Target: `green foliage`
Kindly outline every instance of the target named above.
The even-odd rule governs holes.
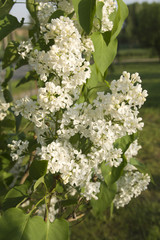
[[[72,3],[73,1],[74,8],[78,19],[81,26],[86,33],[89,34],[91,30],[93,25],[93,21],[96,9],[96,0],[73,0]]]
[[[125,19],[127,18],[128,14],[128,9],[126,5],[123,1],[124,0],[117,0],[118,6],[118,10],[115,17],[114,21],[114,25],[113,26],[111,39],[115,39],[118,35],[120,32],[123,25]]]
[[[3,94],[6,101],[8,103],[12,102],[13,100],[12,96],[9,90],[8,89],[4,89]]]
[[[8,84],[8,83],[11,79],[13,76],[13,67],[10,67],[10,66],[6,68],[6,73],[4,81],[2,84],[2,87],[6,88]]]
[[[107,45],[105,41],[102,33],[96,32],[92,34],[92,39],[94,46],[95,50],[94,55],[93,53],[95,63],[97,67],[102,75],[103,77],[107,69],[113,61],[116,55],[117,51],[117,40],[115,39],[112,41]],[[105,51],[105,55],[104,53]]]
[[[35,0],[26,0],[26,7],[28,10],[30,14],[35,21],[38,21],[37,15],[36,12],[37,12],[36,8],[37,4]]]
[[[48,21],[50,23],[52,19],[55,19],[61,17],[59,16],[64,16],[64,11],[60,10],[58,10],[54,12],[50,17]]]
[[[34,160],[31,165],[29,171],[29,176],[33,179],[38,179],[46,174],[47,169],[48,161],[44,160],[38,161],[39,160]]]
[[[119,148],[121,148],[123,153],[124,154],[127,150],[132,142],[136,140],[138,136],[138,133],[130,135],[127,135],[125,136],[116,140],[114,144],[114,147],[118,149]]]
[[[20,28],[23,24],[24,19],[23,18],[21,22],[18,22],[17,18],[11,15],[7,14],[3,19],[0,19],[0,41],[10,33],[17,28]]]
[[[98,215],[103,213],[111,204],[115,196],[117,189],[117,188],[116,184],[113,184],[109,186],[108,187],[106,183],[102,182],[100,187],[100,191],[97,196],[99,198],[96,200],[92,198],[91,201],[91,205],[93,209],[92,210],[94,214],[94,215]]]
[[[93,25],[93,21],[96,9],[96,0],[81,0],[79,3],[78,7],[78,11],[79,21],[81,26],[86,33],[89,34],[91,30]]]
[[[4,213],[4,214],[0,219],[0,230],[1,234],[0,236],[0,240],[4,240],[12,238],[14,240],[31,240],[29,239],[35,240],[39,239],[40,240],[68,240],[69,238],[69,227],[67,222],[63,219],[57,219],[52,223],[47,222],[46,224],[41,217],[36,216],[31,218],[29,214],[25,215],[22,210],[16,208],[12,208],[8,210]]]
[[[19,86],[26,83],[30,81],[35,81],[35,79],[38,79],[38,76],[36,72],[34,71],[29,71],[31,72],[27,72],[25,76],[26,77],[24,77],[17,83],[16,87],[20,87]]]
[[[5,2],[1,4],[1,1],[0,4],[0,18],[2,18],[9,13],[11,9],[14,4],[14,1],[12,0],[6,0]]]
[[[9,66],[13,63],[19,58],[18,49],[17,49],[19,45],[20,44],[16,41],[13,41],[9,42],[9,43],[5,50],[4,55],[2,62],[2,67],[5,68]]]
[[[15,207],[26,198],[27,198],[28,194],[27,193],[28,188],[28,184],[24,184],[22,185],[13,187],[6,195],[3,202],[3,209],[4,211],[8,209],[9,208]]]
[[[2,215],[0,218],[0,240],[4,240],[12,238],[14,240],[28,240],[32,239],[45,240],[69,240],[69,224],[65,219],[74,218],[78,214],[85,213],[92,208],[92,212],[96,215],[102,214],[108,208],[113,205],[113,200],[117,191],[117,187],[116,182],[122,174],[127,162],[124,153],[135,139],[135,135],[127,136],[117,140],[115,143],[115,148],[121,148],[123,152],[123,160],[119,167],[109,167],[104,161],[101,165],[101,169],[104,180],[101,184],[97,200],[92,199],[91,204],[82,198],[80,194],[80,189],[76,189],[77,192],[74,197],[70,196],[70,192],[64,183],[60,173],[52,174],[47,171],[48,161],[44,160],[39,161],[37,155],[35,158],[35,151],[38,146],[36,138],[32,132],[32,126],[29,132],[28,128],[23,126],[23,119],[21,115],[12,119],[7,118],[0,125],[3,134],[5,134],[4,128],[4,123],[8,124],[7,129],[11,128],[12,132],[8,132],[7,135],[0,144],[0,157],[2,161],[0,172],[0,182],[2,190],[2,194],[0,194],[0,202],[4,196],[2,211]],[[91,72],[91,76],[86,85],[83,85],[79,102],[87,101],[91,104],[96,97],[98,91],[109,92],[109,84],[105,79],[108,72],[108,68],[115,58],[117,51],[117,37],[128,14],[127,8],[122,0],[117,0],[118,4],[118,8],[112,16],[114,25],[113,30],[102,34],[101,29],[96,29],[94,20],[99,22],[101,27],[103,2],[99,2],[96,6],[96,0],[73,0],[74,9],[81,27],[79,31],[81,32],[82,36],[91,35],[95,50],[93,54],[94,64],[90,66]],[[3,149],[3,145],[11,142],[14,139],[18,140],[20,139],[29,141],[29,147],[22,164],[27,164],[27,170],[20,173],[21,180],[17,179],[14,187],[10,189],[13,174],[6,172],[11,169],[10,162],[11,158],[8,154],[8,148]],[[12,98],[10,92],[7,88],[8,83],[13,75],[12,63],[16,63],[16,69],[28,63],[27,60],[19,58],[18,50],[19,42],[12,41],[8,45],[5,51],[2,68],[6,68],[6,76],[3,85],[4,91],[3,91],[6,102],[11,102]],[[48,51],[54,43],[54,39],[47,44],[41,32],[37,16],[37,2],[34,0],[26,0],[26,6],[30,14],[34,20],[33,28],[29,31],[29,36],[32,37],[32,43],[35,49],[42,51]],[[14,2],[8,0],[2,5],[0,5],[0,13],[4,6],[5,12],[0,22],[0,41],[15,29],[22,26],[23,22],[19,23],[16,18],[8,14]],[[53,194],[55,194],[58,201],[55,207],[59,209],[58,216],[62,219],[57,219],[52,223],[50,223],[48,214]],[[16,87],[34,80],[39,80],[38,76],[35,71],[29,71],[18,83]],[[92,145],[91,141],[83,137],[77,148],[80,148],[83,153],[87,154]],[[36,216],[32,217],[32,213],[36,214],[37,207],[42,206],[40,205],[45,203],[45,210],[44,219]],[[23,208],[22,204],[26,199],[30,199],[30,205],[27,209],[28,215],[18,208]],[[53,13],[48,22],[55,18],[65,15],[63,11],[58,10]],[[80,135],[78,134],[69,140],[74,146],[80,141]],[[12,107],[9,113],[13,116]],[[68,17],[73,17],[73,12]],[[59,124],[57,116],[56,124]],[[132,162],[133,166],[138,163]],[[99,178],[94,181],[101,181]],[[61,116],[62,112],[57,113]],[[139,166],[136,168],[141,171]],[[48,127],[49,131],[53,129]],[[24,123],[28,126],[28,122]],[[55,139],[57,138],[55,133]]]
[[[106,184],[109,186],[116,182],[120,177],[123,173],[123,170],[124,168],[127,164],[127,162],[124,156],[123,155],[123,160],[121,164],[117,167],[110,167],[109,165],[104,162],[101,164],[101,168],[102,174],[104,178]]]
[[[145,165],[145,170],[147,168],[151,173],[156,184],[150,184],[149,191],[145,191],[142,195],[137,198],[132,200],[125,208],[114,209],[113,215],[111,219],[109,219],[109,211],[106,211],[101,219],[94,217],[90,214],[86,217],[84,221],[72,228],[71,240],[83,239],[87,240],[91,238],[95,240],[103,239],[112,240],[138,240],[142,239],[149,240],[159,240],[160,232],[159,234],[160,224],[160,210],[159,206],[160,194],[160,186],[159,179],[160,173],[159,162],[160,150],[159,146],[160,126],[160,99],[159,82],[160,70],[158,61],[154,63],[148,62],[138,62],[128,63],[129,56],[126,57],[126,52],[130,53],[130,49],[126,49],[124,58],[122,63],[114,64],[114,70],[107,75],[108,80],[117,79],[121,73],[123,68],[130,72],[140,72],[143,80],[143,87],[148,90],[149,95],[142,111],[140,112],[144,122],[144,128],[139,137],[139,141],[142,148],[139,152],[138,157]],[[135,49],[135,51],[132,50],[132,58],[137,59],[136,55],[144,49]],[[138,57],[139,61],[142,57]]]
[[[104,3],[100,1],[100,2],[97,3],[96,10],[96,15],[99,20],[102,20],[102,9],[104,5]]]

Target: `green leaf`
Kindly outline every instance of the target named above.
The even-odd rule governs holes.
[[[130,160],[130,164],[134,166],[138,169],[139,172],[147,174],[145,173],[148,173],[148,171],[145,165],[137,160],[138,159],[132,158]]]
[[[11,208],[5,212],[3,216],[1,216],[0,221],[0,240],[5,240],[9,239],[16,240],[69,240],[69,225],[67,221],[63,219],[57,219],[52,223],[48,222],[44,222],[42,217],[36,216],[32,217],[31,218],[29,214],[25,215],[22,210],[21,210],[17,208]]]
[[[26,58],[24,59],[20,58],[17,62],[15,67],[15,71],[16,70],[21,67],[28,64],[28,60]]]
[[[104,81],[104,79],[102,75],[98,70],[95,63],[92,65],[90,65],[91,72],[91,76],[90,79],[87,80],[87,85],[86,83],[87,88],[91,89],[95,87],[96,87],[99,82],[103,83]]]
[[[112,34],[111,38],[112,40],[116,38],[120,32],[123,25],[125,19],[127,18],[128,14],[128,9],[127,5],[122,1],[124,0],[117,0],[118,5],[118,9],[115,17],[113,25]]]
[[[95,51],[93,54],[95,63],[99,71],[100,71],[103,77],[105,73],[108,68],[113,61],[116,55],[117,51],[117,41],[115,38],[112,42],[111,40],[108,45],[106,43],[104,39],[102,34],[98,32],[96,32],[92,34],[91,38],[93,42],[95,50]]]
[[[42,183],[44,183],[44,176],[40,177],[35,183],[34,186],[33,190],[34,188],[34,192],[38,186]]]
[[[88,79],[86,84],[83,90],[87,92],[86,94],[86,98],[91,102],[97,97],[97,92],[105,91],[103,92],[109,91],[109,85],[107,81],[105,81],[104,77],[102,75],[98,70],[96,66],[96,64],[94,64],[90,66],[91,71],[91,75],[90,79]]]
[[[2,84],[3,87],[6,88],[8,84],[8,83],[12,77],[13,75],[13,67],[10,67],[10,66],[6,68],[5,80],[4,81]]]
[[[31,137],[31,139],[28,139],[29,141],[28,151],[31,153],[35,150],[37,150],[35,149],[39,146],[36,139]]]
[[[52,224],[48,222],[47,221],[47,225],[46,238],[44,239],[49,240],[69,240],[69,224],[66,220],[62,219],[56,219]]]
[[[45,224],[42,218],[37,216],[30,219],[30,215],[25,215],[22,210],[21,210],[17,208],[12,208],[8,210],[4,213],[4,214],[0,219],[0,232],[1,232],[0,236],[0,240],[12,239],[13,240],[31,240],[29,239],[36,240],[43,240],[48,238],[45,238]]]
[[[128,135],[127,135],[123,137],[116,140],[114,144],[114,147],[118,149],[119,148],[121,148],[123,153],[124,154],[127,150],[132,142],[136,140],[138,136],[138,133],[134,133],[136,134]]]
[[[3,3],[5,4],[0,5],[0,18],[2,18],[9,13],[12,7],[15,3],[13,0],[7,0]]]
[[[107,164],[105,163],[107,162],[103,162],[101,165],[101,169],[102,175],[106,184],[109,186],[116,182],[120,177],[123,173],[123,170],[124,168],[127,164],[127,162],[125,158],[124,158],[121,164],[117,167],[112,167]]]
[[[101,1],[97,3],[96,10],[96,14],[97,18],[101,20],[102,18],[102,9],[104,5],[105,4]]]
[[[16,133],[17,133],[20,127],[22,119],[22,115],[20,114],[17,116],[13,115],[15,116],[16,124]]]
[[[62,206],[66,207],[67,206],[76,205],[78,202],[77,198],[70,198],[72,199],[63,200],[59,202],[63,205]]]
[[[104,161],[101,165],[101,169],[102,175],[106,184],[109,185],[112,183],[112,179],[111,181],[112,177],[112,167]]]
[[[56,187],[57,181],[57,175],[55,174],[51,174],[50,172],[48,173],[44,176],[44,181],[47,188],[48,192],[50,192]]]
[[[37,20],[37,15],[36,10],[37,12],[36,8],[37,4],[35,0],[26,0],[26,7],[28,10],[33,19],[37,21],[38,19]]]
[[[9,15],[7,15],[2,19],[0,21],[0,41],[10,33],[17,28],[20,28],[23,24],[24,20],[23,18],[21,22],[18,22],[17,18],[13,16],[8,14]]]
[[[76,13],[77,19],[78,17],[78,7],[81,0],[72,0],[72,3],[74,7],[74,9]]]
[[[6,170],[9,168],[10,164],[10,160],[9,159],[10,155],[7,153],[3,153],[1,154],[0,155],[0,171],[3,170],[7,169]],[[0,146],[1,144],[1,137],[0,139]]]
[[[28,196],[27,192],[28,186],[27,184],[23,184],[23,185],[13,187],[7,194],[5,197],[3,204],[3,209],[4,211],[8,209],[9,208],[16,207],[16,205],[22,201],[22,200]]]
[[[56,191],[59,193],[63,193],[64,190],[62,184],[61,186],[60,182],[57,182],[55,190]]]
[[[38,179],[46,174],[48,162],[49,161],[43,160],[38,161],[40,160],[34,160],[31,165],[29,171],[29,176],[33,179]]]
[[[12,130],[12,132],[15,126],[15,120],[14,120],[7,118],[5,119],[1,122],[1,123],[4,128],[10,129],[11,127]]]
[[[111,204],[115,196],[117,189],[117,188],[116,184],[112,184],[111,186],[107,186],[104,182],[102,182],[100,188],[100,192],[97,194],[98,200],[96,200],[92,198],[91,201],[91,207],[92,205],[94,215],[98,215],[103,213]]]
[[[8,89],[4,89],[3,92],[4,97],[7,103],[9,103],[13,101],[13,99],[11,94],[9,90]]]
[[[17,49],[19,45],[19,43],[15,41],[13,41],[9,42],[9,43],[5,50],[4,55],[2,62],[2,67],[3,69],[9,66],[19,58],[18,50]]]
[[[93,25],[93,21],[96,9],[96,0],[81,0],[79,3],[78,8],[78,12],[79,22],[84,31],[88,34],[89,34],[91,30]]]
[[[26,77],[24,77],[20,80],[16,86],[16,87],[20,87],[19,86],[26,83],[30,81],[36,81],[34,80],[38,78],[38,77],[37,73],[34,71],[29,71],[31,72],[27,72],[25,76]]]
[[[64,16],[64,11],[60,10],[58,10],[54,12],[53,13],[50,17],[48,21],[49,24],[53,18],[54,19],[61,17],[59,16]]]

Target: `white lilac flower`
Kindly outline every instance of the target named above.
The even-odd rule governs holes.
[[[48,21],[50,17],[57,9],[56,3],[52,2],[45,1],[43,2],[39,2],[37,9],[38,10],[37,13],[39,21],[42,27],[45,26],[45,25]]]
[[[61,109],[67,108],[73,104],[72,97],[67,93],[65,93],[65,89],[60,87],[61,86],[55,86],[55,84],[51,82],[47,82],[44,88],[40,88],[38,92],[38,102],[42,108],[46,108],[48,110],[53,113],[60,110]]]
[[[24,59],[30,55],[28,54],[32,51],[30,50],[33,50],[33,46],[31,41],[32,39],[27,40],[29,41],[21,41],[19,46],[18,47],[18,53],[20,54],[23,59]]]
[[[150,176],[147,174],[141,173],[137,171],[136,171],[135,167],[132,167],[129,163],[130,167],[126,166],[125,171],[126,169],[124,176],[121,176],[117,182],[117,193],[114,200],[114,206],[115,204],[116,208],[123,207],[130,202],[131,199],[140,195],[142,191],[146,190],[148,185],[150,181]]]
[[[113,23],[110,19],[110,15],[115,11],[116,7],[116,2],[113,0],[97,0],[97,2],[101,2],[103,3],[102,12],[102,30],[103,32],[110,31],[111,31],[113,27]]]
[[[132,134],[142,129],[143,125],[141,121],[142,119],[138,117],[138,109],[144,102],[147,95],[145,92],[145,98],[141,88],[138,85],[138,92],[137,89],[137,85],[136,80],[132,81],[132,76],[124,72],[118,81],[111,81],[111,93],[106,94],[103,92],[97,93],[97,97],[91,105],[85,102],[78,105],[76,104],[72,107],[69,108],[64,112],[63,117],[60,121],[60,127],[57,133],[59,136],[59,138],[69,140],[73,136],[79,132],[81,138],[84,137],[92,142],[92,146],[90,154],[91,159],[98,159],[97,165],[103,161],[105,161],[111,165],[117,167],[122,161],[121,154],[122,154],[121,150],[113,147],[116,140],[128,134]],[[134,98],[130,102],[131,89],[134,93]],[[136,101],[138,95],[140,99],[140,103]],[[134,145],[138,152],[139,146],[136,147],[136,141]],[[128,149],[128,155],[132,154],[131,153],[131,146],[129,151]],[[134,149],[133,157],[137,153]]]
[[[67,141],[58,141],[58,140],[54,142],[45,147],[42,146],[41,150],[39,152],[39,156],[40,154],[42,161],[43,159],[48,160],[48,171],[49,171],[54,174],[55,173],[60,173],[63,180],[65,184],[69,184],[74,187],[78,187],[82,189],[83,189],[82,195],[86,197],[89,201],[92,197],[97,198],[96,196],[99,191],[100,184],[95,182],[95,183],[91,181],[92,177],[93,170],[92,161],[89,161],[89,160],[86,155],[82,154],[82,152],[77,150]]]
[[[8,103],[6,103],[3,93],[2,88],[1,90],[1,85],[0,88],[0,121],[1,121],[6,117],[8,108],[10,107],[10,104]]]
[[[13,180],[13,184],[15,183],[18,176],[19,172],[27,170],[26,169],[26,165],[23,165],[23,160],[28,149],[29,142],[26,140],[27,141],[17,140],[19,141],[13,140],[11,144],[8,144],[8,146],[11,150],[10,155],[12,159],[15,163],[13,167],[12,167],[10,171],[15,177],[14,182]]]
[[[48,215],[50,222],[53,222],[55,220],[56,214],[57,214],[59,210],[55,208],[55,206],[58,200],[56,197],[56,196],[53,195],[50,200],[48,212],[49,213]],[[37,215],[42,216],[46,215],[45,214],[46,208],[46,204],[44,204],[38,207]]]
[[[46,24],[45,32],[44,36],[47,44],[51,38],[55,40],[55,44],[51,46],[49,51],[45,52],[46,51],[41,51],[35,50],[30,54],[29,63],[36,71],[39,74],[42,81],[46,82],[50,73],[54,76],[52,80],[56,85],[60,85],[62,87],[66,89],[64,90],[74,95],[75,89],[84,84],[89,77],[90,77],[90,73],[89,62],[82,58],[82,51],[85,49],[81,41],[81,36],[78,31],[74,25],[73,21],[67,17],[62,16],[58,19],[52,19],[50,23]]]
[[[60,9],[66,13],[69,14],[73,12],[74,10],[72,3],[72,1],[70,0],[69,1],[65,0],[58,0],[58,9]]]
[[[19,141],[14,140],[13,139],[12,144],[8,144],[8,146],[11,150],[11,154],[10,154],[12,158],[13,161],[15,161],[22,157],[23,156],[28,148],[29,143],[26,139],[26,141],[18,140]]]
[[[12,108],[12,111],[13,109],[15,115],[18,116],[20,114],[25,118],[33,122],[37,127],[46,128],[47,128],[46,124],[44,122],[46,116],[48,112],[46,109],[42,109],[37,103],[38,102],[34,101],[28,97],[26,97],[19,100],[17,100]]]
[[[142,146],[138,145],[138,141],[136,140],[131,144],[130,145],[126,152],[125,153],[126,159],[129,161],[132,157],[137,156],[139,149],[141,149],[141,147]]]
[[[19,50],[20,54],[24,58],[28,56],[30,66],[35,70],[45,84],[38,92],[37,102],[27,97],[17,101],[12,109],[16,116],[20,114],[27,119],[34,123],[37,142],[41,145],[37,150],[37,154],[41,160],[48,160],[48,172],[54,173],[60,173],[63,182],[68,186],[68,190],[73,194],[80,189],[82,194],[88,201],[92,198],[97,199],[97,194],[100,190],[100,180],[103,180],[100,168],[101,163],[105,161],[110,166],[118,167],[122,161],[122,149],[115,148],[114,144],[117,139],[127,135],[130,135],[142,129],[143,125],[142,119],[138,116],[140,107],[144,104],[147,96],[147,90],[142,91],[141,80],[138,73],[131,75],[124,71],[119,80],[113,80],[110,85],[110,93],[98,92],[95,100],[90,104],[86,102],[78,104],[75,103],[82,87],[90,77],[91,72],[89,67],[90,63],[84,57],[88,57],[94,50],[93,44],[90,38],[82,38],[73,20],[68,17],[61,16],[60,18],[52,19],[50,23],[47,23],[51,15],[56,9],[60,9],[68,14],[74,10],[71,1],[63,0],[56,0],[51,2],[47,1],[39,3],[38,10],[38,16],[41,26],[41,31],[47,44],[54,42],[49,48],[48,51],[32,49],[31,43],[21,43]],[[139,195],[141,191],[145,189],[150,180],[149,176],[138,172],[134,167],[128,164],[125,170],[125,174],[118,181],[118,192],[115,198],[114,203],[117,208],[128,203],[132,197]],[[110,19],[111,14],[115,11],[115,1],[111,0],[100,0],[104,4],[102,10],[102,32],[111,31],[113,27],[113,23]],[[136,155],[140,147],[136,140],[130,146],[126,153],[129,162],[130,158]],[[81,140],[86,141],[85,148],[75,142],[71,144],[71,139],[77,134]],[[55,214],[55,202],[53,198],[53,207],[50,208],[51,215],[50,220],[53,221]],[[12,159],[19,159],[20,153],[12,152]],[[97,181],[93,181],[93,175],[98,176]],[[48,145],[47,139],[52,139]],[[57,118],[58,111],[60,112],[57,122]]]

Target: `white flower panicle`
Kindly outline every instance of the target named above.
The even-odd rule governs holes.
[[[43,2],[39,2],[39,4],[37,8],[37,14],[39,21],[42,27],[43,26],[48,22],[48,21],[50,17],[57,9],[57,5],[53,2],[47,2],[49,1],[45,2],[45,1]]]
[[[18,140],[19,141],[13,140],[11,144],[8,144],[8,146],[11,150],[10,155],[12,159],[15,163],[13,167],[12,167],[10,171],[15,177],[15,180],[14,178],[13,185],[14,183],[18,177],[19,172],[24,171],[26,170],[26,166],[28,165],[23,165],[22,163],[26,153],[28,149],[29,143],[26,139],[26,141]]]
[[[131,144],[130,145],[126,152],[125,153],[126,158],[128,161],[133,157],[137,156],[138,152],[141,148],[140,144],[139,146],[138,144],[138,140],[136,140]]]
[[[112,167],[118,167],[123,161],[123,154],[122,149],[114,147],[116,140],[127,135],[131,135],[142,129],[144,124],[139,116],[139,109],[145,102],[147,95],[147,91],[142,89],[141,84],[141,80],[138,73],[131,74],[124,72],[117,81],[113,80],[110,84],[110,91],[106,92],[98,92],[96,97],[92,103],[85,102],[77,104],[81,89],[90,77],[91,73],[90,67],[90,63],[87,59],[94,52],[94,48],[91,38],[82,37],[73,20],[65,16],[73,12],[73,7],[71,1],[63,0],[56,0],[51,2],[47,1],[39,3],[38,10],[38,16],[41,26],[41,33],[44,37],[47,48],[43,50],[33,49],[31,44],[31,40],[27,43],[22,43],[19,47],[19,52],[23,58],[28,57],[30,66],[36,71],[44,85],[44,86],[38,89],[37,100],[33,100],[27,97],[17,100],[12,108],[16,116],[20,114],[27,119],[34,123],[37,141],[40,145],[36,152],[38,159],[48,161],[48,172],[54,173],[59,173],[63,182],[68,190],[73,195],[80,190],[82,196],[89,200],[93,198],[97,199],[97,195],[100,190],[100,183],[103,178],[100,167],[101,163],[105,163]],[[128,161],[123,174],[117,182],[118,191],[114,200],[114,203],[117,208],[128,203],[132,197],[137,196],[146,188],[150,180],[150,176],[141,173],[134,167],[129,164],[131,158],[137,154],[140,147],[136,139],[130,146],[125,154]],[[111,31],[113,27],[113,23],[110,19],[111,14],[116,10],[115,1],[111,0],[98,0],[103,3],[102,14],[102,32]],[[18,142],[11,145],[11,155],[13,159],[18,160],[23,154],[22,142]],[[53,19],[48,23],[50,16],[58,9],[64,11],[66,15]],[[50,207],[51,217],[52,222],[57,211],[55,208],[56,198],[54,196]],[[19,145],[19,151],[15,146]],[[23,146],[27,146],[26,142]],[[44,208],[42,205],[42,212]]]
[[[46,109],[53,113],[60,110],[60,109],[64,109],[67,108],[73,104],[73,100],[71,96],[66,92],[65,93],[65,89],[60,87],[61,86],[55,86],[55,84],[51,82],[47,82],[44,88],[40,88],[38,92],[38,102],[43,109]]]
[[[125,172],[124,176],[121,176],[117,182],[117,193],[114,200],[114,206],[115,204],[116,208],[123,207],[130,202],[131,199],[140,195],[142,191],[146,190],[148,185],[150,181],[151,180],[149,175],[148,174],[144,174],[137,171],[136,170],[131,164],[128,168],[128,165],[127,167],[129,170]]]
[[[115,11],[116,7],[116,2],[113,0],[97,0],[97,2],[102,2],[104,4],[102,10],[102,24],[101,22],[102,26],[101,29],[103,32],[110,31],[111,31],[113,27],[113,23],[110,19],[110,15]]]
[[[58,209],[55,208],[55,206],[58,200],[56,197],[56,196],[53,195],[51,199],[50,200],[49,208],[48,210],[49,214],[48,215],[50,222],[53,222],[55,219],[57,213],[58,215]],[[42,216],[46,215],[45,214],[46,209],[46,205],[44,204],[40,206],[39,205],[37,215]]]
[[[89,62],[82,58],[82,52],[84,48],[81,40],[81,36],[78,31],[74,25],[73,21],[67,17],[62,16],[58,19],[52,19],[50,23],[46,24],[45,33],[44,38],[45,36],[46,43],[48,43],[50,39],[54,39],[55,44],[51,46],[49,52],[34,50],[30,56],[29,60],[29,64],[33,67],[40,76],[41,80],[45,82],[50,74],[52,74],[55,76],[52,81],[57,85],[59,85],[69,92],[73,93],[76,88],[86,82],[86,80],[90,77],[90,73]]]
[[[122,155],[121,149],[114,148],[114,143],[117,139],[127,135],[128,134],[130,135],[137,132],[137,130],[141,130],[143,126],[142,119],[138,117],[138,109],[144,102],[148,92],[142,90],[139,83],[137,85],[135,77],[133,82],[133,77],[137,76],[139,82],[139,78],[138,74],[135,74],[130,77],[125,71],[118,81],[111,81],[111,93],[99,92],[97,98],[93,102],[93,104],[89,104],[85,102],[81,104],[72,107],[68,109],[64,112],[63,117],[60,122],[61,123],[60,128],[57,132],[59,136],[59,138],[69,140],[73,136],[78,133],[79,133],[81,137],[89,138],[93,145],[92,146],[90,156],[93,159],[99,159],[99,163],[105,161],[111,165],[116,167],[122,162],[121,153]],[[137,98],[140,100],[137,103]]]
[[[58,9],[60,9],[66,13],[67,14],[71,14],[74,10],[72,3],[72,1],[70,0],[66,1],[68,0],[58,0]]]
[[[29,143],[26,139],[26,141],[18,140],[19,141],[14,140],[13,139],[12,144],[8,144],[8,146],[11,150],[11,154],[10,154],[12,158],[13,161],[15,161],[22,157],[26,152],[28,148]]]
[[[6,103],[3,93],[2,88],[1,90],[1,85],[0,88],[0,121],[2,121],[7,115],[7,111],[10,106],[10,104],[8,103]]]
[[[32,40],[32,39],[27,40],[29,41],[21,41],[19,46],[18,47],[18,52],[21,56],[24,60],[25,59],[33,49]]]
[[[65,184],[69,184],[68,183],[74,187],[80,187],[81,189],[84,188],[82,195],[86,197],[88,201],[91,197],[97,198],[96,195],[99,191],[100,183],[98,182],[93,183],[91,180],[93,171],[92,169],[94,166],[94,162],[87,158],[87,156],[80,151],[76,150],[68,141],[60,141],[56,140],[58,141],[53,142],[46,147],[42,147],[40,152],[39,153],[42,159],[48,160],[48,171],[49,171],[54,174],[58,172],[61,173],[61,176]]]

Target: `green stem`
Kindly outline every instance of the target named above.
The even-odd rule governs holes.
[[[28,214],[29,215],[33,214],[32,213],[42,201],[45,201],[43,200],[47,197],[45,195],[43,198],[39,200],[33,208]]]
[[[19,132],[19,134],[23,132],[31,123],[32,122],[27,122],[23,129]]]
[[[17,208],[24,202],[29,198],[27,197],[25,198],[21,201],[21,202],[16,205],[16,209]]]

